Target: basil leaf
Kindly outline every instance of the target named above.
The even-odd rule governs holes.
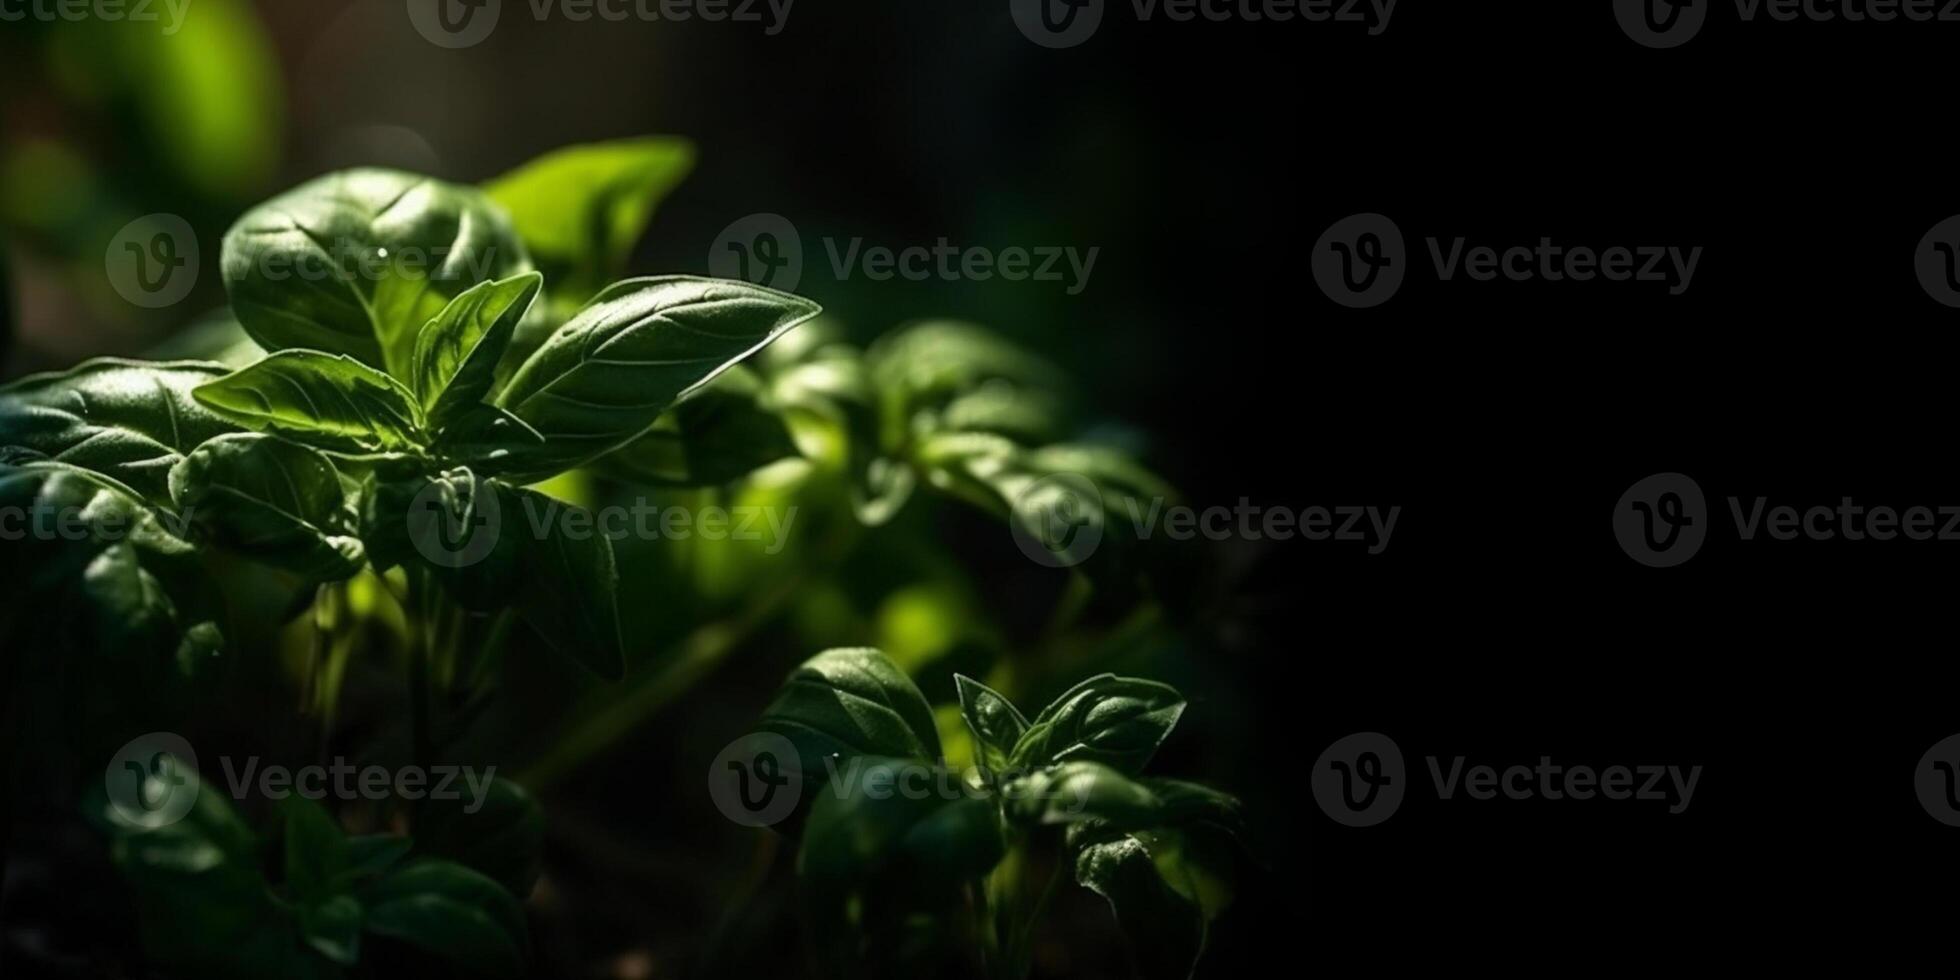
[[[1068,378],[1052,364],[978,325],[955,321],[931,321],[911,325],[881,339],[867,352],[867,364],[880,399],[887,446],[899,446],[918,436],[949,429],[972,428],[1030,436],[1058,434],[1062,421],[1062,395],[1069,390]],[[1001,402],[1020,402],[1011,419],[1002,409]],[[984,401],[961,399],[984,391]]]
[[[549,476],[617,448],[642,434],[676,399],[714,379],[718,374],[797,324],[819,313],[819,308],[808,300],[745,283],[686,277],[660,277],[624,281],[608,288],[554,333],[517,371],[497,402],[546,436],[548,445],[527,482]]]
[[[235,434],[212,439],[190,453],[172,469],[169,482],[174,501],[184,514],[221,544],[314,581],[337,581],[351,576],[365,565],[364,549],[359,539],[341,531],[346,501],[339,475],[328,458],[311,448],[268,435]]]
[[[308,350],[279,351],[256,363],[193,390],[199,403],[250,428],[273,432],[326,449],[357,452],[413,449],[425,442],[412,396],[398,381],[350,357],[330,355]]]
[[[413,560],[433,572],[455,602],[475,612],[511,608],[555,649],[608,680],[623,676],[624,660],[617,592],[617,570],[610,540],[585,510],[543,494],[479,477],[467,468],[456,468],[435,478],[379,482],[370,495],[362,533],[371,553],[393,561]]]
[[[349,894],[333,895],[315,904],[303,904],[296,910],[301,937],[309,947],[332,962],[345,966],[352,966],[358,961],[360,953],[360,933],[363,925],[364,911],[359,901]]]
[[[1014,748],[1029,726],[1028,721],[1007,698],[978,681],[956,673],[955,678],[963,721],[974,737],[978,756],[985,767],[996,774],[1008,769]]]
[[[544,813],[537,801],[519,785],[501,777],[490,779],[482,800],[428,798],[416,818],[416,847],[425,854],[451,860],[487,875],[520,899],[531,894],[539,874],[544,833]]]
[[[600,459],[599,468],[620,478],[654,485],[692,487],[725,484],[797,452],[782,418],[768,408],[761,378],[752,370],[737,364],[708,384],[694,391],[661,416],[646,434]]]
[[[248,211],[227,233],[222,244],[222,266],[233,309],[247,332],[268,351],[302,348],[347,355],[401,378],[408,378],[416,332],[454,298],[480,282],[505,279],[530,269],[530,262],[506,215],[478,190],[395,170],[357,169],[322,176]]]
[[[424,325],[415,339],[411,377],[429,428],[439,431],[481,404],[493,388],[496,367],[508,346],[518,322],[530,308],[544,281],[540,274],[533,272],[501,281],[480,283],[459,295]]]
[[[980,877],[998,863],[1006,849],[992,799],[900,791],[922,764],[918,760],[869,757],[861,759],[856,778],[846,785],[819,793],[804,828],[797,869],[807,889],[838,892],[871,880],[887,867],[903,872],[915,888],[923,874],[936,886],[949,886]],[[939,769],[931,776],[934,783],[957,783],[957,774]]]
[[[22,515],[40,532],[28,534],[0,552],[0,568],[17,588],[0,607],[0,646],[21,650],[91,650],[102,656],[106,675],[153,700],[161,700],[172,677],[194,676],[223,646],[218,626],[199,611],[211,604],[197,602],[211,588],[181,521],[170,511],[149,507],[127,488],[100,474],[63,464],[42,462],[17,467],[0,465],[0,506]]]
[[[486,184],[488,196],[506,209],[537,266],[546,273],[554,297],[580,304],[622,273],[632,246],[639,240],[658,203],[691,169],[694,156],[692,145],[683,139],[650,137],[573,146],[556,150]]]
[[[1174,688],[1156,682],[1105,674],[1087,679],[1060,696],[1037,716],[1012,751],[1015,768],[1033,768],[1071,760],[1100,762],[1130,775],[1140,771],[1175,725],[1187,702]]]
[[[362,896],[368,910],[365,922],[366,931],[401,941],[475,971],[497,977],[522,977],[528,958],[528,936],[520,903],[497,882],[459,864],[425,857],[384,876]]]
[[[174,755],[161,755],[140,776],[146,798],[175,798],[175,794],[195,792],[190,810],[180,819],[169,820],[170,808],[136,816],[112,804],[100,790],[92,795],[91,811],[109,838],[110,858],[131,886],[147,954],[179,975],[225,977],[310,975],[293,924],[274,903],[270,886],[259,869],[259,841],[231,807],[226,793],[200,779],[195,769]]]
[[[340,877],[350,868],[351,854],[347,841],[337,824],[319,803],[294,794],[281,802],[285,817],[284,834],[284,871],[286,885],[303,904],[323,901],[335,894]]]
[[[782,368],[772,379],[770,397],[779,408],[800,452],[827,469],[846,475],[852,507],[861,524],[879,527],[897,514],[908,500],[916,482],[913,469],[885,456],[878,406],[863,364],[854,350],[839,344],[821,349],[807,361]]]
[[[154,504],[169,505],[167,475],[186,453],[210,438],[239,430],[237,426],[194,400],[192,390],[229,373],[222,365],[205,362],[151,362],[105,358],[88,361],[66,372],[30,375],[0,389],[0,461],[23,462],[42,458],[98,472]]]
[[[348,855],[347,866],[337,886],[349,885],[356,881],[384,873],[409,854],[415,843],[410,838],[389,834],[371,834],[347,837]]]
[[[1096,762],[1076,761],[1041,769],[1012,780],[1002,787],[1005,814],[1016,823],[1031,825],[1056,825],[1095,822],[1099,828],[1127,830],[1157,826],[1164,815],[1163,801],[1149,788],[1114,769]]]
[[[758,730],[782,734],[797,748],[801,770],[811,787],[827,776],[826,760],[841,766],[860,756],[936,761],[942,754],[930,706],[913,682],[883,652],[868,648],[839,648],[820,653],[792,672],[758,724]]]
[[[1205,945],[1208,929],[1204,911],[1167,885],[1143,842],[1131,836],[1085,848],[1077,855],[1075,871],[1076,880],[1108,901],[1126,940],[1133,964],[1140,975],[1151,980],[1188,980]]]
[[[480,404],[444,429],[430,447],[431,453],[487,473],[499,473],[511,467],[522,466],[525,455],[536,451],[545,445],[545,438],[522,420],[502,409],[492,405]]]

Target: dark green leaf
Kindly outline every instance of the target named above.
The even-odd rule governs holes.
[[[281,803],[285,816],[284,871],[287,888],[302,905],[324,902],[338,891],[344,875],[351,867],[351,854],[347,840],[334,820],[320,804],[297,795],[291,795]]]
[[[396,939],[474,971],[496,977],[523,976],[528,958],[528,935],[520,902],[494,880],[459,864],[437,859],[420,859],[402,867],[382,878],[363,896],[367,911],[365,927],[371,933]]]
[[[600,459],[600,468],[621,478],[655,485],[702,486],[728,483],[776,461],[797,454],[782,418],[769,409],[759,376],[739,364],[683,399],[655,422],[650,432]]]
[[[535,799],[519,785],[503,778],[492,778],[482,800],[430,798],[424,802],[416,822],[416,845],[423,853],[455,861],[490,876],[517,897],[529,896],[538,877],[544,833],[544,812]]]
[[[195,401],[192,390],[229,373],[222,365],[205,362],[149,362],[107,358],[88,361],[66,372],[30,375],[0,389],[0,461],[13,462],[47,459],[95,471],[123,485],[154,504],[169,505],[167,476],[183,455],[212,437],[238,431],[238,427]]]
[[[222,266],[234,310],[248,333],[269,351],[300,347],[349,356],[407,379],[417,331],[455,297],[480,282],[505,279],[530,269],[530,263],[505,214],[478,190],[392,170],[357,169],[324,176],[277,197],[244,215],[224,237]]]
[[[499,473],[508,468],[522,466],[528,454],[535,453],[545,445],[544,437],[521,420],[503,409],[490,405],[478,405],[442,431],[430,448],[437,455],[487,473]]]
[[[1014,749],[1013,760],[1016,768],[1034,768],[1072,760],[1098,761],[1130,775],[1140,772],[1178,720],[1187,702],[1174,688],[1156,682],[1105,674],[1087,679],[1060,696],[1037,716]]]
[[[827,775],[826,758],[841,766],[860,756],[885,757],[937,761],[942,754],[930,706],[913,682],[883,652],[868,648],[844,648],[821,652],[793,672],[759,722],[758,729],[783,735],[796,746],[807,786],[819,785]]]
[[[678,399],[820,310],[808,300],[745,283],[686,277],[660,277],[624,281],[608,288],[559,329],[517,371],[497,402],[546,436],[548,446],[530,478],[540,479],[608,452],[639,436]]]
[[[361,452],[413,449],[425,442],[412,394],[398,381],[348,356],[333,356],[309,350],[283,350],[221,379],[199,386],[194,392],[198,402],[250,428],[277,433],[330,450]]]
[[[913,470],[886,455],[877,403],[861,360],[853,348],[831,344],[801,363],[781,367],[773,377],[770,393],[802,454],[828,469],[846,475],[852,506],[859,520],[867,526],[881,526],[897,514],[908,500],[916,482]]]
[[[1144,785],[1107,766],[1096,762],[1078,761],[1040,769],[1006,783],[1001,791],[1007,816],[1017,823],[1032,825],[1057,825],[1096,822],[1098,827],[1121,831],[1158,826],[1165,814],[1163,801]]]
[[[358,900],[346,893],[329,897],[316,904],[302,904],[297,911],[300,933],[307,945],[331,961],[344,966],[352,966],[358,961],[360,952],[360,934],[363,923],[363,910]]]
[[[577,305],[623,272],[630,249],[637,242],[659,201],[685,176],[693,163],[693,146],[683,139],[653,137],[622,140],[561,148],[485,185],[489,196],[507,210],[537,265],[546,273],[552,293]]]
[[[963,720],[975,739],[976,753],[981,763],[995,774],[1008,769],[1014,748],[1028,727],[1028,721],[1007,698],[978,681],[960,674],[954,674]]]
[[[383,874],[408,854],[415,842],[407,837],[385,834],[372,834],[347,838],[348,864],[343,882],[351,884],[354,880]]]
[[[1055,437],[1061,428],[1062,397],[1068,386],[1066,377],[1048,362],[978,325],[953,321],[931,321],[908,326],[880,340],[867,354],[874,385],[880,394],[887,446],[894,446],[936,431],[957,430],[1000,431],[1007,435]]]
[[[1153,980],[1188,980],[1207,941],[1207,921],[1203,910],[1165,883],[1143,842],[1130,836],[1085,848],[1076,856],[1076,881],[1107,899],[1128,944],[1133,964],[1141,976]]]
[[[521,566],[527,573],[517,604],[520,617],[557,649],[607,680],[615,680],[624,674],[624,649],[618,605],[618,575],[611,541],[587,519],[568,523],[564,514],[580,509],[531,490],[510,490],[499,485],[505,532],[522,535]],[[550,520],[541,536],[537,532],[539,519]]]
[[[185,516],[222,544],[257,559],[317,581],[333,581],[350,577],[364,565],[364,551],[358,538],[343,533],[345,495],[337,472],[328,458],[311,448],[272,436],[246,433],[216,437],[194,450],[170,472],[171,495]]]
[[[501,281],[480,283],[459,295],[423,326],[415,341],[412,363],[413,385],[430,430],[441,430],[481,405],[493,387],[496,367],[509,345],[516,325],[530,308],[544,281],[540,274],[532,272]]]

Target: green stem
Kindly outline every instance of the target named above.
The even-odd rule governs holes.
[[[412,759],[415,765],[425,768],[431,764],[433,755],[430,717],[432,700],[429,676],[430,660],[433,655],[433,623],[429,613],[431,584],[425,571],[415,570],[409,574],[409,597],[408,610],[412,639],[409,652],[408,676],[412,731]]]

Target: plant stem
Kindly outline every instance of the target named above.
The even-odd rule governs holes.
[[[409,575],[409,615],[413,637],[410,644],[408,669],[409,692],[412,726],[412,759],[414,764],[425,769],[432,762],[433,748],[430,725],[431,704],[432,700],[429,677],[430,660],[433,655],[433,622],[428,613],[431,587],[426,570],[416,570]]]

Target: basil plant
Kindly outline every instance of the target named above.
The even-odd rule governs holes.
[[[972,766],[950,767],[930,702],[890,658],[877,649],[834,649],[811,658],[791,675],[757,725],[758,732],[784,739],[796,757],[784,763],[801,779],[801,811],[781,826],[800,836],[797,860],[806,933],[826,972],[838,976],[920,976],[969,950],[981,976],[1016,979],[1028,975],[1036,926],[1060,879],[1070,879],[1108,901],[1142,977],[1189,978],[1204,947],[1210,923],[1227,905],[1241,819],[1237,799],[1199,784],[1142,775],[1186,707],[1177,689],[1151,681],[1102,673],[1072,686],[1030,719],[1005,696],[971,677],[953,675]]]

